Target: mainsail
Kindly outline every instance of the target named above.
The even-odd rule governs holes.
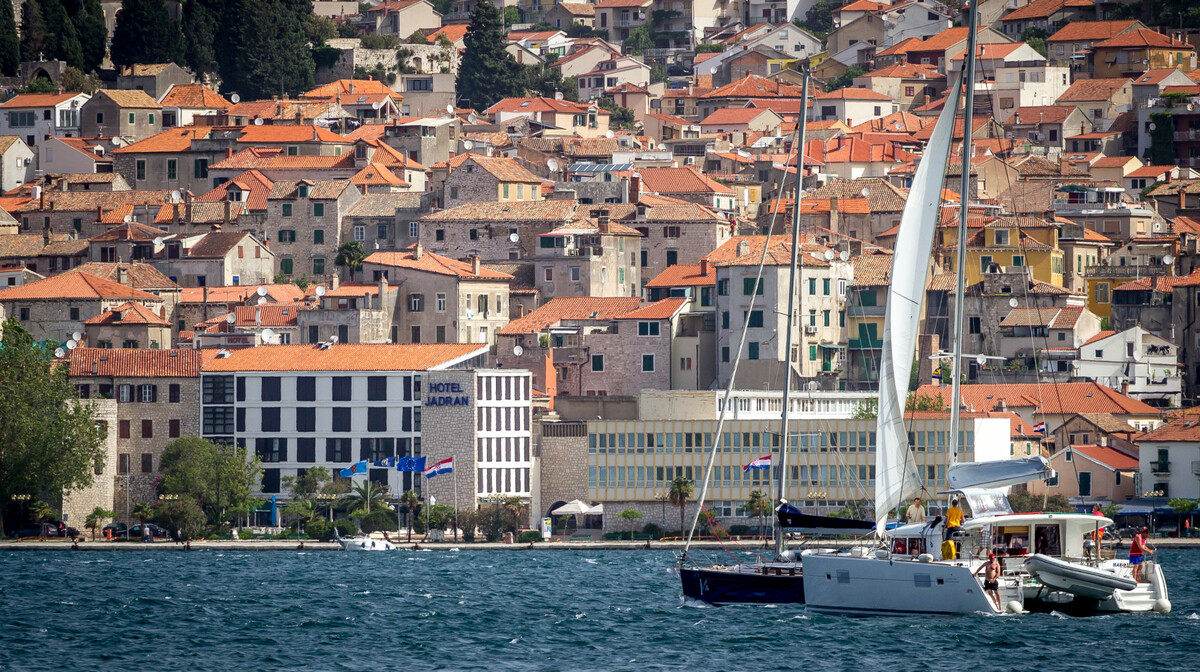
[[[923,157],[916,171],[902,215],[895,246],[883,336],[877,421],[876,482],[875,512],[878,534],[885,530],[888,515],[903,499],[917,491],[919,486],[915,461],[909,448],[904,420],[904,411],[911,371],[916,350],[916,337],[925,294],[925,284],[938,222],[942,188],[953,138],[954,120],[959,106],[962,78],[961,73],[950,90]]]

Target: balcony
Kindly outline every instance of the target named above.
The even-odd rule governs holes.
[[[884,317],[886,313],[886,306],[865,306],[853,305],[848,308],[848,316],[853,318],[858,317]]]
[[[1166,460],[1155,460],[1150,462],[1151,470],[1152,474],[1170,474],[1170,462]]]
[[[1162,265],[1128,265],[1124,266],[1092,265],[1084,267],[1084,277],[1093,278],[1135,278],[1155,276],[1164,276],[1168,274],[1169,267]]]
[[[855,349],[864,350],[869,349],[882,349],[882,340],[860,339],[850,339],[848,342],[848,349]]]
[[[643,15],[642,16],[614,17],[613,23],[616,28],[634,28],[642,26],[647,22],[647,18]]]

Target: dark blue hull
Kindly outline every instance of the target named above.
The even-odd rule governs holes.
[[[802,573],[798,563],[779,563],[746,567],[711,568],[683,567],[679,569],[684,596],[715,604],[804,604],[804,591]]]

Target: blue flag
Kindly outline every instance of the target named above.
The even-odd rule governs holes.
[[[405,472],[412,471],[413,458],[407,456],[399,458],[396,464],[396,468],[398,471]]]
[[[426,457],[422,457],[414,460],[413,465],[412,471],[417,472],[424,472],[426,469]]]
[[[367,472],[368,467],[368,463],[366,460],[362,460],[339,472],[342,477],[351,477],[356,474],[362,474]]]
[[[390,468],[396,466],[396,458],[390,456],[373,462],[373,465],[377,467],[385,467]]]

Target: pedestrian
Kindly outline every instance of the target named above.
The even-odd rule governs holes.
[[[1000,563],[996,560],[996,553],[989,553],[988,560],[975,571],[975,577],[984,572],[984,579],[983,588],[986,594],[993,600],[998,611],[1002,610],[998,586],[998,581],[1001,571]]]
[[[946,514],[946,523],[944,539],[948,540],[952,539],[953,534],[961,529],[964,519],[964,513],[960,507],[958,498],[951,499],[951,504]]]
[[[1095,516],[1103,516],[1103,513],[1098,503],[1093,504],[1092,515]]]
[[[1141,583],[1142,564],[1144,560],[1144,556],[1154,552],[1148,541],[1148,527],[1142,527],[1140,531],[1133,537],[1129,553],[1129,565],[1133,568],[1132,572],[1134,580]]]
[[[906,511],[906,518],[908,523],[923,523],[925,519],[926,513],[919,497],[915,497],[912,505],[909,506]]]

